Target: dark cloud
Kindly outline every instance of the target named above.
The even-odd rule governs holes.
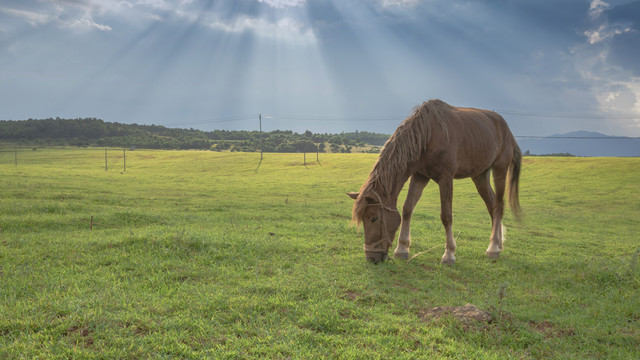
[[[640,25],[640,1],[635,1],[633,2],[613,7],[603,12],[608,17],[611,22],[631,22],[637,30]]]
[[[640,76],[640,0],[634,2],[618,6],[605,11],[603,14],[608,19],[609,25],[620,24],[626,31],[613,37],[610,44],[610,53],[609,58],[612,63],[632,71],[634,76]]]
[[[640,77],[640,33],[637,31],[622,34],[615,36],[611,43],[609,58],[613,64],[620,66],[631,71],[635,77]]]
[[[577,40],[580,36],[578,30],[585,27],[588,21],[587,16],[589,5],[586,1],[542,1],[536,0],[514,1],[499,1],[487,1],[494,5],[497,11],[503,11],[511,16],[509,17],[516,20],[527,29],[539,35],[551,36],[548,40],[552,41],[561,39],[570,40]]]

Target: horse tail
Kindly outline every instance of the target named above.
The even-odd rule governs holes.
[[[519,179],[521,170],[522,158],[522,154],[520,149],[517,145],[514,140],[515,147],[514,148],[514,152],[509,171],[510,184],[509,189],[509,198],[510,206],[514,215],[515,215],[516,219],[520,219],[521,215],[521,210],[519,200]]]

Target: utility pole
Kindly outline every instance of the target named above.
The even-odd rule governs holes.
[[[260,162],[262,162],[263,158],[263,149],[262,126],[262,118],[260,113],[259,115],[259,120],[260,138],[260,156],[261,154]]]
[[[260,113],[259,115],[259,127],[260,145],[260,161],[255,171],[257,173],[260,166],[263,160],[263,151],[262,146],[263,148],[262,129],[262,117]]]

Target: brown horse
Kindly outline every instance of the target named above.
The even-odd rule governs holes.
[[[504,205],[503,199],[508,175],[510,179],[509,199],[512,210],[517,217],[519,212],[518,187],[521,164],[521,152],[504,119],[498,114],[488,110],[453,107],[440,100],[431,100],[415,108],[411,116],[405,119],[386,143],[367,180],[358,193],[348,193],[355,201],[352,218],[355,223],[363,222],[365,237],[364,249],[367,260],[377,263],[386,259],[397,229],[402,224],[397,246],[394,252],[395,258],[408,259],[411,242],[410,223],[414,208],[429,180],[433,179],[439,185],[441,204],[441,218],[446,234],[445,252],[441,262],[445,264],[454,264],[456,245],[452,230],[452,209],[453,179],[471,177],[492,218],[492,232],[486,253],[489,258],[497,258],[503,248],[503,230],[502,221]],[[411,179],[401,218],[396,206],[399,194],[405,183],[410,177]],[[495,194],[490,184],[490,172],[493,172]]]

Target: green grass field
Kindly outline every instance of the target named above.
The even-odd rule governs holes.
[[[499,261],[489,261],[484,254],[490,235],[489,216],[470,179],[454,183],[454,232],[459,247],[455,266],[438,265],[444,248],[444,231],[440,223],[437,185],[429,184],[414,216],[412,255],[426,251],[409,262],[396,260],[377,265],[366,263],[362,249],[363,235],[350,226],[351,201],[344,192],[359,190],[377,156],[373,154],[321,154],[319,163],[303,164],[302,154],[266,154],[258,171],[259,154],[194,151],[127,151],[125,173],[121,150],[109,150],[109,169],[105,172],[104,151],[86,149],[21,151],[16,167],[11,149],[0,153],[0,359],[41,358],[294,358],[625,359],[640,358],[640,158],[524,158],[520,197],[526,219],[518,225],[509,212],[506,218],[507,242]],[[492,314],[493,322],[463,322],[454,318],[426,319],[425,310],[438,306],[456,306],[471,303]]]

